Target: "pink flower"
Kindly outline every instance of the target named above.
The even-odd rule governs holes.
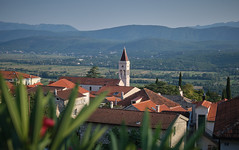
[[[49,118],[44,117],[43,120],[43,125],[40,132],[41,137],[43,137],[44,136],[46,131],[47,131],[48,128],[53,127],[55,123],[54,120],[53,120]]]

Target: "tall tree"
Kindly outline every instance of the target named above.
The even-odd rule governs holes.
[[[223,89],[222,94],[222,100],[225,99],[227,94],[226,95],[226,91],[227,90]]]
[[[86,77],[94,78],[98,78],[101,77],[100,73],[99,72],[99,68],[97,66],[93,66],[87,73]]]
[[[155,85],[156,84],[158,84],[158,77],[156,77]]]
[[[227,78],[226,92],[226,97],[227,99],[231,99],[231,94],[230,81],[230,77]]]
[[[178,82],[179,87],[182,87],[182,76],[180,71],[179,78],[179,84]]]

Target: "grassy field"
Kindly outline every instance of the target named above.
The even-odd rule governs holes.
[[[45,62],[49,60],[54,62],[55,61],[61,61],[61,64],[64,64],[64,60],[74,59],[76,58],[71,56],[53,55],[37,55],[33,54],[29,55],[23,54],[25,55],[17,54],[0,54],[0,70],[13,70],[33,74],[39,75],[40,72],[48,72],[54,74],[59,77],[60,76],[85,76],[92,66],[73,65],[53,65],[45,64]],[[196,86],[204,86],[204,88],[216,91],[220,94],[221,90],[226,86],[226,79],[228,75],[227,73],[217,72],[211,72],[189,71],[182,71],[183,77],[183,83],[190,83]],[[168,82],[168,83],[177,85],[178,79],[179,71],[167,71],[151,70],[147,70],[137,69],[131,68],[131,80],[132,86],[143,86],[143,85],[155,82],[155,79],[157,76],[160,80]],[[103,77],[114,78],[118,78],[117,74],[118,70],[117,68],[111,69],[103,67],[99,67],[99,71]],[[232,87],[232,91],[234,94],[234,96],[239,95],[239,90],[238,92],[239,84],[239,75],[230,75]],[[46,78],[41,81],[46,84],[51,80],[55,80],[58,78]],[[40,64],[34,64],[28,63],[33,61],[39,61],[45,60]],[[30,62],[24,63],[20,63],[26,61]]]

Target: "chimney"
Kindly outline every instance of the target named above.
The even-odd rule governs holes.
[[[179,87],[179,92],[181,96],[182,98],[183,96],[183,92],[180,86]]]
[[[156,105],[156,112],[160,112],[160,105]]]
[[[206,94],[204,93],[202,97],[202,100],[206,100]]]
[[[110,108],[113,109],[113,102],[111,100],[110,104]]]
[[[121,92],[121,100],[125,99],[124,98],[124,92]]]
[[[57,93],[57,89],[54,89],[54,94],[56,97]]]
[[[115,105],[117,105],[117,98],[115,96]]]

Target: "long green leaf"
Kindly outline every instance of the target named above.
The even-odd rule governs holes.
[[[96,143],[105,132],[107,129],[107,127],[100,128],[100,126],[97,126],[93,134],[90,142],[89,143],[89,147],[86,149],[89,150],[93,149],[96,144]]]
[[[145,150],[151,149],[152,140],[151,138],[152,136],[151,131],[150,124],[149,113],[147,110],[144,112],[143,123],[141,127],[141,131],[142,149]],[[151,135],[149,135],[150,133]]]
[[[111,145],[111,149],[114,150],[118,150],[118,147],[117,140],[113,132],[111,132],[110,135],[111,140],[111,144],[109,145]]]
[[[65,133],[64,136],[67,136],[78,127],[85,121],[90,117],[90,116],[98,107],[105,97],[107,93],[108,92],[104,92],[102,93],[98,96],[95,98],[93,102],[91,102],[89,106],[85,106],[80,112],[73,122],[72,121],[71,126],[69,126],[66,132],[63,133]]]
[[[41,88],[39,87],[36,94],[36,99],[34,100],[36,100],[33,110],[32,114],[31,118],[32,117],[33,129],[32,137],[33,149],[36,149],[38,143],[40,139],[40,131],[42,126],[43,118],[43,106],[44,108],[43,104],[44,98],[43,93]]]
[[[160,149],[165,149],[165,150],[170,148],[169,143],[170,138],[172,133],[172,129],[176,120],[176,119],[173,121],[172,121],[165,134],[163,138],[160,142],[159,150]]]
[[[28,116],[29,109],[28,100],[26,91],[25,87],[22,83],[22,78],[20,78],[20,84],[17,86],[16,91],[16,100],[17,100],[19,104],[19,108],[21,117],[21,124],[18,125],[21,126],[22,131],[22,135],[21,139],[26,142],[28,138],[29,126],[29,114]]]
[[[0,76],[0,90],[2,94],[2,101],[4,101],[5,102],[9,113],[11,117],[11,119],[13,123],[13,125],[17,133],[18,137],[21,137],[22,136],[22,132],[20,126],[19,126],[21,123],[20,118],[19,111],[16,105],[16,100],[15,102],[12,96],[11,96],[5,83],[5,81],[2,76],[1,74]]]
[[[68,103],[66,107],[63,115],[59,123],[59,126],[57,127],[53,136],[53,139],[50,150],[56,150],[61,144],[64,139],[65,138],[74,130],[71,130],[71,132],[66,132],[68,131],[72,121],[71,120],[72,109],[73,109],[75,103],[75,99],[77,95],[78,91],[78,86],[75,86],[75,87],[72,92],[69,99]]]
[[[184,150],[190,150],[194,148],[195,143],[201,136],[204,132],[205,126],[204,125],[199,128],[198,129],[193,135],[187,142],[184,147]]]
[[[152,148],[153,150],[157,149],[157,142],[160,136],[161,130],[161,125],[158,125],[156,129],[155,130],[152,142]]]

